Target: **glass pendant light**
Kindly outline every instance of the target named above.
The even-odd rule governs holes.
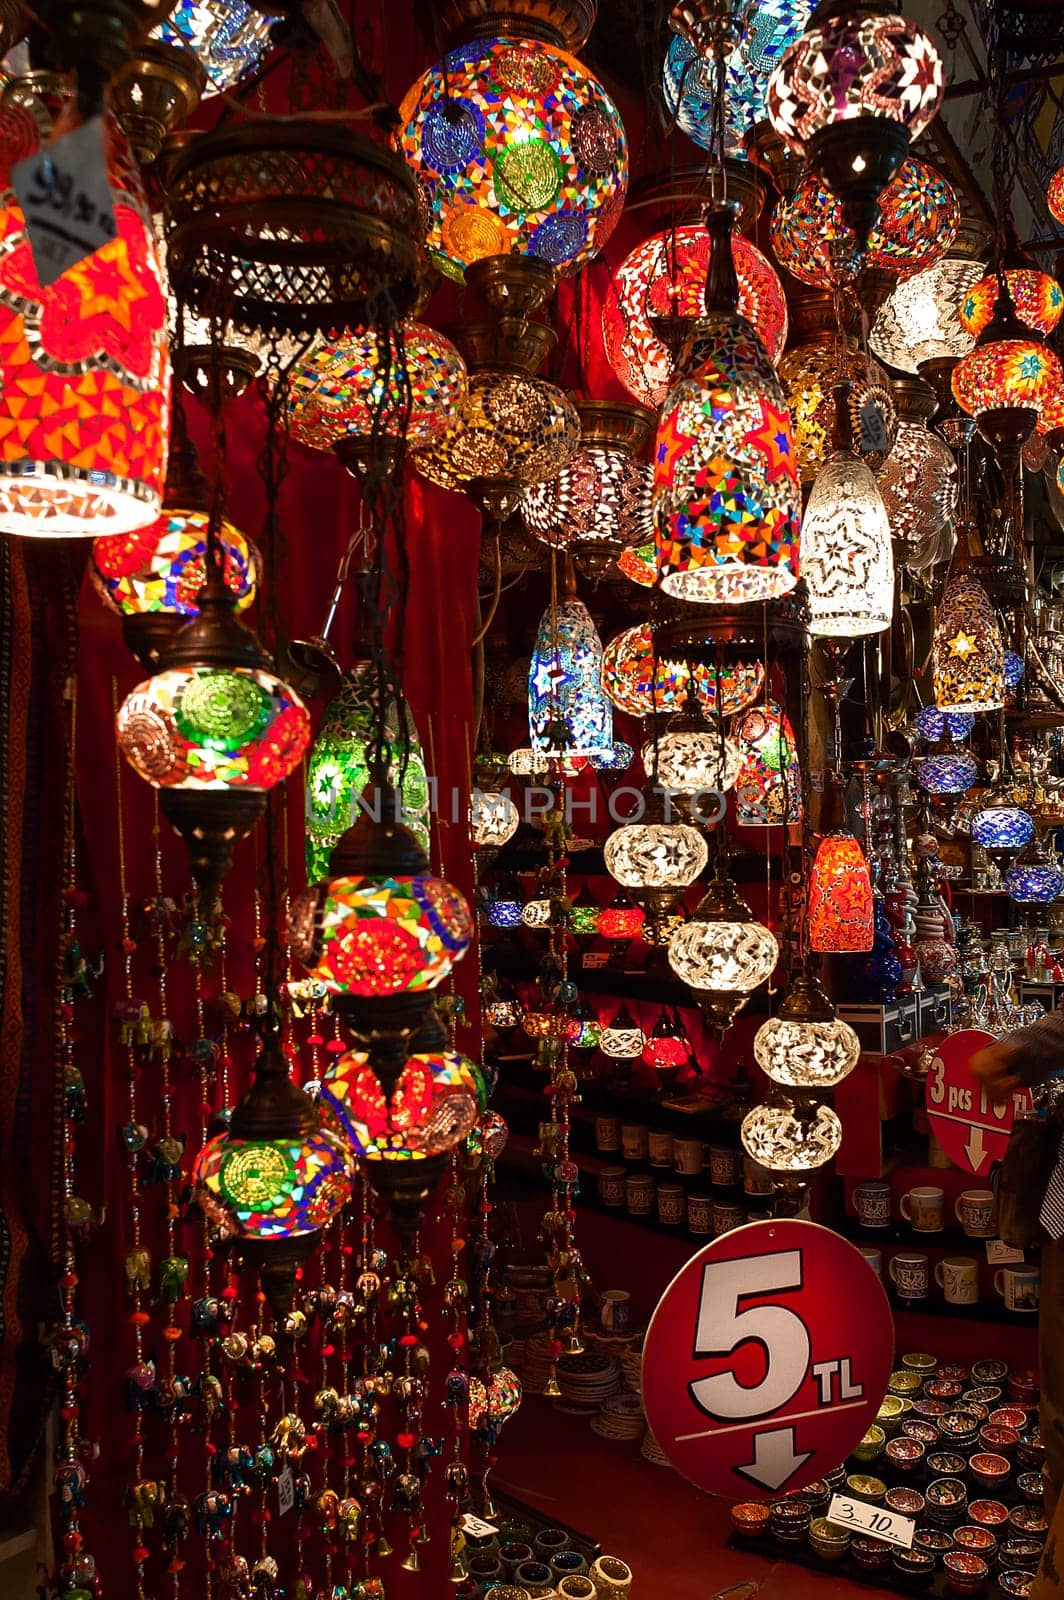
[[[1064,291],[1045,274],[1000,267],[973,287],[960,311],[963,325],[977,336],[975,348],[959,362],[952,376],[952,392],[959,406],[973,418],[992,446],[1005,441],[1017,447],[1034,430],[1042,410],[1052,404],[1064,388],[1064,370],[1057,355],[1044,342],[1064,313]],[[1000,413],[1005,432],[1000,436],[994,418]]]
[[[768,118],[789,147],[801,149],[843,203],[846,220],[863,248],[875,221],[878,199],[898,169],[910,145],[936,116],[944,90],[944,69],[932,39],[912,21],[884,7],[847,0],[831,0],[817,7],[804,34],[788,49],[769,81]]]
[[[520,814],[518,808],[507,791],[486,790],[478,787],[473,792],[470,803],[470,839],[475,848],[486,850],[498,850],[513,837],[520,823]]]
[[[658,407],[666,398],[675,367],[675,356],[664,333],[692,331],[696,321],[704,315],[706,282],[713,245],[702,224],[685,223],[653,235],[631,251],[615,271],[602,313],[603,342],[609,363],[626,390],[645,405]],[[738,286],[738,313],[753,326],[773,365],[779,360],[786,342],[788,324],[786,300],[777,272],[762,252],[739,234],[731,238],[733,264]]]
[[[969,572],[963,556],[968,544],[965,537],[944,593],[933,634],[932,655],[936,706],[942,711],[974,713],[996,709],[1004,705],[1006,695],[1003,639],[994,609],[982,584]]]
[[[821,953],[863,953],[872,950],[874,936],[874,902],[868,862],[856,838],[840,826],[842,780],[832,773],[829,777],[821,822],[823,831],[813,862],[808,885],[808,944],[811,951]]]
[[[793,346],[785,354],[778,368],[792,422],[798,472],[803,485],[811,485],[829,453],[836,430],[836,388],[842,381],[850,384],[852,448],[874,472],[885,462],[897,439],[898,418],[886,371],[849,341],[839,349],[836,342],[816,341]],[[868,418],[874,419],[874,426],[868,427]]]
[[[525,491],[520,504],[525,525],[540,541],[559,549],[568,549],[582,570],[600,577],[628,547],[638,547],[654,537],[651,498],[652,470],[649,463],[636,458],[651,436],[654,416],[646,407],[617,402],[584,401],[577,404],[581,433],[580,447],[556,476]]]
[[[971,835],[973,842],[981,846],[991,858],[997,860],[1006,859],[1031,841],[1035,832],[1033,820],[1029,812],[1012,803],[1006,793],[991,793],[971,818]]]
[[[712,244],[706,295],[707,316],[697,324],[663,408],[655,451],[654,501],[658,565],[662,589],[671,596],[712,604],[731,604],[776,598],[790,591],[797,579],[791,563],[797,548],[799,517],[798,485],[790,420],[777,376],[753,326],[737,313],[738,287],[729,246],[735,207],[719,205],[710,208],[707,222]]]
[[[1048,841],[1036,834],[1030,843],[1021,851],[1014,864],[1003,875],[1004,888],[1012,900],[1021,904],[1047,904],[1056,900],[1064,891],[1064,872],[1061,868],[1058,855],[1050,849]]]
[[[853,454],[850,424],[850,385],[843,383],[836,386],[834,449],[815,479],[802,524],[802,575],[808,585],[812,635],[851,638],[882,632],[892,622],[894,593],[894,570],[890,523],[872,471]]]
[[[914,720],[915,731],[925,742],[934,743],[947,736],[955,742],[960,742],[971,736],[976,718],[970,713],[941,712],[935,705],[922,708]]]
[[[742,764],[735,781],[736,821],[739,826],[763,827],[800,821],[802,814],[802,777],[794,731],[783,709],[771,700],[767,705],[752,705],[743,713],[735,728],[735,742],[742,755]]]
[[[921,788],[934,795],[960,795],[974,784],[978,776],[978,765],[968,753],[957,748],[947,736],[933,751],[916,764],[916,780]]]
[[[689,921],[674,933],[668,945],[668,963],[677,977],[691,988],[710,1029],[721,1036],[756,987],[770,977],[779,959],[779,945],[770,930],[756,921],[750,908],[740,897],[727,871],[726,860],[722,849],[713,882]]]
[[[571,560],[564,555],[561,594],[543,613],[531,659],[528,684],[529,727],[532,750],[541,754],[568,757],[587,757],[597,753],[608,754],[613,746],[613,708],[601,685],[603,652],[598,633],[585,605],[577,597],[575,575]]]
[[[876,476],[900,562],[922,571],[929,546],[936,548],[944,525],[951,522],[956,511],[959,486],[957,463],[943,439],[926,425],[936,406],[935,396],[925,384],[916,378],[896,378],[892,384],[898,411],[898,434],[893,448]]]
[[[802,1095],[779,1092],[771,1100],[753,1108],[744,1118],[741,1127],[741,1138],[744,1150],[751,1159],[771,1172],[799,1172],[818,1169],[833,1158],[842,1143],[842,1126],[837,1115],[829,1106],[815,1103]]]
[[[703,712],[693,678],[689,683],[684,709],[669,720],[665,733],[658,741],[648,741],[641,752],[647,776],[660,788],[676,794],[692,796],[714,792],[724,793],[733,788],[742,765],[742,752],[734,740],[725,736],[721,719],[708,720]]]
[[[646,1042],[642,1058],[662,1074],[673,1074],[690,1060],[690,1047],[681,1023],[675,1011],[671,1015],[663,1009]]]
[[[745,159],[747,134],[766,117],[769,76],[787,48],[800,35],[810,12],[810,0],[767,0],[755,10],[739,4],[732,4],[730,34],[723,51],[724,152],[728,155]],[[712,50],[701,47],[696,33],[671,20],[675,31],[665,58],[662,81],[666,110],[684,133],[703,149],[716,151],[719,132],[717,67]]]
[[[834,1008],[813,973],[807,970],[797,975],[792,981],[776,1015],[762,1024],[754,1038],[755,1060],[770,1079],[786,1087],[826,1089],[842,1081],[855,1067],[860,1055],[860,1042],[852,1028],[836,1016]]]
[[[645,914],[641,908],[633,904],[628,894],[619,893],[601,910],[598,930],[601,936],[609,940],[627,943],[639,936],[645,922]]]
[[[647,822],[625,824],[610,835],[604,847],[604,860],[607,872],[627,890],[685,888],[699,876],[707,864],[708,850],[704,836],[695,828],[683,823]]]
[[[960,311],[971,289],[985,273],[984,261],[989,242],[986,227],[970,218],[962,219],[955,242],[943,258],[898,284],[877,313],[868,339],[877,357],[900,371],[925,376],[928,363],[954,363],[973,349],[974,337],[961,322]]]
[[[1057,222],[1064,226],[1064,166],[1061,166],[1054,174],[1049,184],[1047,192],[1047,202],[1050,213]]]
[[[628,147],[618,108],[595,77],[554,40],[503,36],[479,37],[452,49],[414,84],[401,105],[400,150],[418,178],[426,210],[426,242],[430,258],[443,274],[462,282],[467,266],[481,258],[519,253],[540,257],[563,271],[574,270],[600,252],[620,220],[628,181]]]
[[[282,19],[242,0],[179,0],[170,15],[152,35],[168,43],[184,45],[192,50],[206,71],[209,86],[204,92],[204,99],[232,88],[258,65],[270,48],[271,34]]]
[[[642,1055],[647,1042],[645,1034],[635,1022],[626,1006],[622,1004],[610,1023],[602,1029],[598,1046],[605,1056],[615,1059],[635,1059]]]

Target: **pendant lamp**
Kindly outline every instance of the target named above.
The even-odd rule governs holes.
[[[528,714],[532,751],[545,755],[583,757],[613,750],[613,709],[601,683],[603,651],[599,635],[584,603],[578,598],[572,562],[565,557],[560,598],[546,609],[540,623],[530,663],[528,686]]]
[[[735,207],[725,204],[712,206],[706,219],[712,245],[706,291],[706,316],[697,323],[663,407],[655,450],[654,500],[658,567],[662,588],[677,598],[722,605],[777,598],[794,587],[799,520],[799,498],[794,443],[781,385],[754,327],[737,313],[738,288],[730,246]]]
[[[779,958],[778,943],[770,930],[756,921],[749,906],[740,897],[721,853],[714,879],[689,921],[673,934],[668,946],[668,962],[676,976],[690,987],[706,1021],[716,1036],[721,1037],[755,988],[771,976]]]
[[[807,970],[796,975],[789,986],[777,1014],[762,1024],[754,1038],[755,1060],[769,1078],[785,1087],[823,1089],[833,1087],[852,1072],[860,1056],[860,1045],[857,1035],[849,1025],[837,1017],[833,1006],[813,973]]]
[[[862,953],[872,950],[874,933],[873,896],[870,872],[866,858],[856,838],[841,827],[841,779],[833,774],[829,779],[822,835],[811,867],[808,890],[808,938],[810,951],[824,953]]]
[[[969,549],[966,525],[959,530],[957,551],[933,632],[932,650],[935,702],[940,711],[967,714],[997,709],[1005,704],[1004,646],[1000,626],[986,590],[969,569]]]

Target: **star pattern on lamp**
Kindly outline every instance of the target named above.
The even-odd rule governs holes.
[[[766,399],[762,402],[760,422],[743,436],[743,442],[759,452],[765,461],[766,475],[770,484],[785,476],[794,476],[793,447],[788,424],[789,418],[785,410]]]
[[[656,460],[658,481],[672,484],[675,480],[675,472],[677,463],[687,452],[695,442],[693,435],[684,432],[680,426],[678,413],[673,413],[663,420],[658,432],[656,444]]]
[[[960,631],[950,642],[951,654],[958,657],[964,657],[972,653],[977,646],[973,636]]]

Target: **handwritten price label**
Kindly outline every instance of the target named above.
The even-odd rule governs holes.
[[[279,1476],[277,1482],[279,1516],[283,1516],[294,1508],[295,1494],[294,1478],[290,1468],[285,1467]]]
[[[117,236],[114,197],[107,179],[105,135],[102,117],[97,117],[77,127],[46,148],[12,167],[13,188],[25,215],[26,228],[40,284],[47,287],[77,263]]]
[[[460,1524],[461,1530],[466,1537],[477,1538],[489,1538],[499,1532],[497,1527],[467,1512],[462,1518]]]
[[[833,1495],[826,1519],[839,1526],[857,1530],[869,1536],[906,1549],[911,1549],[916,1525],[913,1519],[870,1504],[843,1496]]]

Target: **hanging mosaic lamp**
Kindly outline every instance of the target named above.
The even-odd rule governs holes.
[[[690,1045],[677,1015],[663,1010],[648,1037],[643,1052],[643,1059],[662,1074],[673,1074],[690,1061],[691,1057]]]
[[[490,926],[503,930],[511,930],[521,926],[524,900],[516,880],[509,878],[497,882],[494,890],[486,903],[485,911],[487,920]]]
[[[403,450],[424,447],[445,432],[468,390],[465,363],[455,346],[439,332],[419,322],[408,322],[399,337],[389,338],[373,329],[351,330],[339,338],[319,336],[291,368],[288,379],[288,414],[291,438],[317,450],[334,450],[341,463],[360,476],[377,453],[389,461]]]
[[[154,36],[170,43],[181,43],[193,50],[206,72],[209,85],[204,97],[229,90],[258,66],[270,47],[271,33],[281,19],[242,0],[179,0],[166,21],[161,24]]]
[[[655,924],[673,910],[685,890],[704,870],[708,858],[707,841],[697,829],[686,824],[664,821],[664,810],[652,797],[645,820],[624,825],[609,835],[604,848],[604,860],[607,871],[627,892],[630,898]]]
[[[581,441],[578,411],[563,390],[539,375],[539,370],[557,345],[554,333],[545,323],[528,320],[556,288],[557,275],[548,262],[521,256],[489,257],[473,265],[468,280],[494,313],[490,319],[465,321],[459,334],[470,377],[464,401],[449,415],[447,428],[427,445],[413,452],[413,464],[422,475],[442,487],[467,494],[499,522],[519,506],[523,491],[555,478],[574,455]]]
[[[122,753],[141,777],[160,791],[160,808],[189,846],[192,873],[205,903],[213,903],[236,841],[247,834],[264,811],[266,794],[298,767],[310,740],[310,718],[302,701],[276,674],[254,636],[235,616],[235,599],[225,584],[219,561],[209,558],[207,581],[199,596],[199,614],[184,626],[160,662],[160,671],[129,693],[117,713],[117,738]]]
[[[614,272],[602,313],[603,340],[608,361],[626,390],[644,405],[660,407],[668,392],[678,349],[705,310],[705,292],[713,241],[702,224],[684,223],[648,238],[629,253]],[[754,327],[773,365],[780,359],[787,337],[787,305],[778,275],[766,256],[743,237],[732,235],[731,250],[738,287],[738,312]]]
[[[666,731],[659,740],[646,742],[641,753],[648,778],[669,794],[695,797],[723,795],[734,787],[743,762],[742,752],[733,738],[724,736],[720,724],[708,721],[697,702],[689,696],[685,709],[669,721]]]
[[[603,688],[614,707],[633,716],[643,717],[679,707],[685,695],[691,671],[685,661],[656,659],[650,623],[641,623],[624,630],[610,641],[604,649],[601,674]]]
[[[1054,174],[1049,184],[1047,194],[1047,202],[1050,213],[1057,222],[1064,226],[1064,166],[1061,166]]]
[[[809,948],[817,953],[869,952],[873,944],[873,896],[868,864],[859,844],[851,834],[836,830],[821,838],[811,867],[808,891],[808,928]]]
[[[851,392],[848,383],[836,386],[834,447],[814,481],[802,523],[802,574],[809,589],[810,629],[814,636],[852,638],[878,633],[890,626],[894,603],[894,567],[890,525],[873,473],[852,451],[853,433],[850,423]]]
[[[846,220],[863,248],[875,223],[879,198],[896,173],[911,144],[935,117],[944,94],[944,71],[933,40],[911,20],[885,8],[845,0],[823,0],[814,11],[804,34],[787,51],[769,80],[768,120],[789,146],[802,150],[842,203]]]
[[[601,682],[603,651],[599,636],[587,608],[576,596],[574,575],[570,566],[564,578],[563,593],[556,605],[548,606],[541,619],[530,663],[528,698],[529,729],[532,748],[539,753],[571,757],[611,751],[613,744],[613,712]]]
[[[1048,904],[1059,898],[1064,891],[1064,871],[1055,852],[1051,850],[1047,841],[1037,835],[1017,856],[1015,863],[1004,873],[1003,880],[1005,890],[1012,900],[1021,904]]]
[[[1004,274],[1015,315],[1024,328],[1036,334],[1049,335],[1054,331],[1064,314],[1064,292],[1054,278],[1043,272],[1022,268],[1007,268]],[[978,338],[990,324],[998,308],[1001,285],[1000,275],[994,271],[981,277],[970,289],[959,309],[959,318],[964,329],[974,338]]]
[[[320,1126],[317,1111],[308,1096],[291,1079],[277,1033],[270,1034],[256,1062],[254,1082],[233,1110],[227,1129],[209,1141],[196,1157],[191,1176],[193,1197],[222,1236],[236,1241],[240,1254],[259,1268],[264,1292],[277,1315],[285,1315],[293,1305],[298,1267],[312,1253],[320,1233],[350,1198],[355,1168],[354,1152],[344,1135]]]
[[[986,590],[968,569],[968,547],[966,533],[962,539],[935,623],[932,644],[935,703],[940,711],[974,713],[997,709],[1005,704],[1004,644],[998,620]]]
[[[573,271],[601,251],[621,217],[628,181],[627,141],[619,113],[601,84],[568,52],[547,40],[504,36],[474,39],[451,50],[415,83],[400,106],[400,149],[420,184],[427,222],[426,241],[430,258],[441,272],[461,282],[470,264],[484,257],[521,253],[543,258],[561,271]]]
[[[601,908],[591,896],[586,883],[577,896],[573,898],[569,915],[569,928],[576,937],[592,936],[598,933],[601,913]]]
[[[349,1050],[332,1062],[321,1082],[318,1102],[323,1126],[342,1136],[359,1160],[418,1161],[452,1150],[476,1125],[484,1085],[480,1071],[471,1060],[448,1046],[446,1033],[436,1013],[430,1012],[393,1086],[385,1090],[365,1051]]]
[[[803,971],[792,979],[777,1014],[761,1025],[754,1037],[754,1053],[757,1063],[770,1079],[784,1087],[826,1089],[834,1086],[847,1077],[857,1064],[860,1054],[860,1042],[852,1028],[837,1017],[833,1006],[812,971]]]
[[[614,1059],[635,1059],[642,1055],[647,1042],[645,1034],[635,1022],[626,1006],[622,1004],[610,1023],[602,1028],[599,1043],[599,1047],[603,1054]]]
[[[737,826],[762,827],[799,822],[802,817],[802,777],[795,734],[786,713],[774,702],[752,705],[743,714],[734,729],[734,738],[743,759],[734,785]]]
[[[520,813],[508,791],[478,787],[472,793],[470,804],[470,839],[473,846],[480,851],[497,851],[515,834],[520,823]]]
[[[1034,822],[1029,812],[1014,804],[1007,793],[992,794],[984,797],[984,802],[973,815],[971,821],[971,838],[994,860],[1006,859],[1029,843],[1034,835]]]
[[[898,410],[898,433],[894,447],[876,475],[899,562],[924,571],[928,550],[934,547],[945,524],[952,522],[957,506],[959,480],[955,457],[941,437],[926,425],[935,407],[935,397],[923,382],[914,378],[895,378],[892,385]]]
[[[836,427],[836,400],[838,384],[846,382],[850,385],[850,414],[854,451],[874,473],[888,457],[896,441],[898,418],[888,376],[879,364],[870,360],[850,342],[839,351],[834,341],[820,340],[791,347],[785,354],[778,369],[793,427],[796,465],[803,486],[812,484],[830,451]]]
[[[169,428],[169,368],[166,339],[166,295],[149,212],[137,169],[112,123],[105,127],[109,182],[115,205],[116,236],[42,288],[21,209],[12,188],[11,167],[36,153],[41,144],[37,124],[25,108],[8,105],[0,114],[0,179],[4,191],[2,229],[5,242],[0,271],[0,377],[4,398],[0,427],[0,531],[37,537],[96,537],[140,530],[161,511]]]
[[[879,359],[904,372],[923,375],[927,362],[957,361],[974,347],[974,337],[961,322],[960,311],[974,285],[984,276],[989,239],[986,228],[969,218],[963,218],[953,244],[942,258],[897,285],[876,313],[868,340]]]
[[[1064,307],[1064,291],[1044,273],[999,270],[974,286],[961,309],[961,320],[969,332],[978,333],[974,349],[959,362],[952,376],[952,392],[961,409],[974,418],[981,432],[1000,454],[1003,446],[1014,454],[1036,428],[1041,412],[1055,401],[1064,388],[1064,370],[1056,353],[1045,344],[1046,334],[1056,327]]]
[[[928,743],[935,743],[947,736],[955,742],[960,742],[970,737],[975,725],[975,716],[970,713],[943,712],[935,706],[922,707],[914,720],[915,732]]]
[[[787,48],[799,37],[809,17],[810,0],[768,0],[756,9],[732,5],[733,38],[723,57],[723,83],[725,155],[744,157],[748,132],[766,117],[769,77]],[[716,144],[717,69],[710,53],[699,49],[697,39],[677,31],[671,40],[664,63],[662,85],[667,112],[683,132],[702,148],[710,151]]]
[[[779,959],[779,945],[770,930],[756,921],[749,906],[741,899],[721,857],[712,883],[690,919],[672,935],[668,947],[668,962],[676,976],[690,987],[709,1029],[720,1038],[756,987],[770,977]]]
[[[608,751],[595,751],[589,759],[589,764],[596,772],[617,773],[626,771],[630,766],[634,757],[634,749],[624,741],[615,740]]]
[[[581,435],[580,447],[556,476],[525,491],[520,506],[527,529],[547,545],[568,550],[583,571],[598,578],[630,547],[638,547],[654,537],[651,503],[652,468],[635,456],[649,441],[655,417],[645,407],[613,402],[584,401],[577,404]]]
[[[930,163],[908,156],[880,198],[877,218],[863,253],[858,251],[856,239],[844,220],[841,203],[813,170],[805,175],[792,195],[781,198],[774,211],[770,235],[773,253],[778,263],[799,280],[814,287],[827,288],[851,279],[858,270],[886,273],[901,281],[932,265],[948,251],[956,236],[960,220],[960,206],[952,186]]]
[[[798,1173],[817,1169],[833,1158],[842,1143],[842,1124],[832,1108],[795,1094],[789,1095],[779,1090],[771,1100],[752,1109],[744,1118],[741,1127],[741,1141],[746,1154],[760,1166],[773,1173]]]
[[[713,243],[706,294],[707,316],[697,323],[693,339],[663,408],[655,451],[654,501],[658,565],[662,589],[677,598],[722,605],[777,598],[794,587],[799,520],[798,485],[790,419],[776,374],[752,325],[737,314],[737,285],[729,246],[734,209],[724,204],[710,209],[707,223]]]
[[[94,540],[89,570],[93,586],[105,605],[123,618],[123,640],[148,672],[153,672],[185,621],[198,613],[198,597],[206,580],[209,518],[207,488],[179,411],[175,409],[175,424],[168,461],[162,513],[156,520],[126,534],[106,535]],[[262,566],[256,546],[234,525],[223,519],[218,530],[224,581],[232,595],[238,614],[255,601]]]
[[[638,937],[644,925],[646,913],[638,906],[634,905],[628,895],[619,892],[600,912],[598,930],[602,937],[613,941],[628,942]]]
[[[953,796],[963,794],[974,784],[978,776],[978,764],[967,752],[957,749],[947,737],[932,752],[917,763],[915,769],[916,781],[921,788],[932,795]]]
[[[652,540],[642,546],[625,548],[618,557],[617,565],[622,574],[632,582],[641,587],[652,588],[657,582],[656,550]]]
[[[329,856],[346,830],[357,820],[363,799],[374,802],[370,774],[379,717],[377,671],[371,662],[357,663],[344,677],[339,693],[328,703],[307,766],[305,812],[307,881],[313,884],[329,876]],[[422,746],[408,705],[390,700],[384,723],[384,753],[390,782],[399,790],[405,823],[425,851],[429,849],[429,783]]]

